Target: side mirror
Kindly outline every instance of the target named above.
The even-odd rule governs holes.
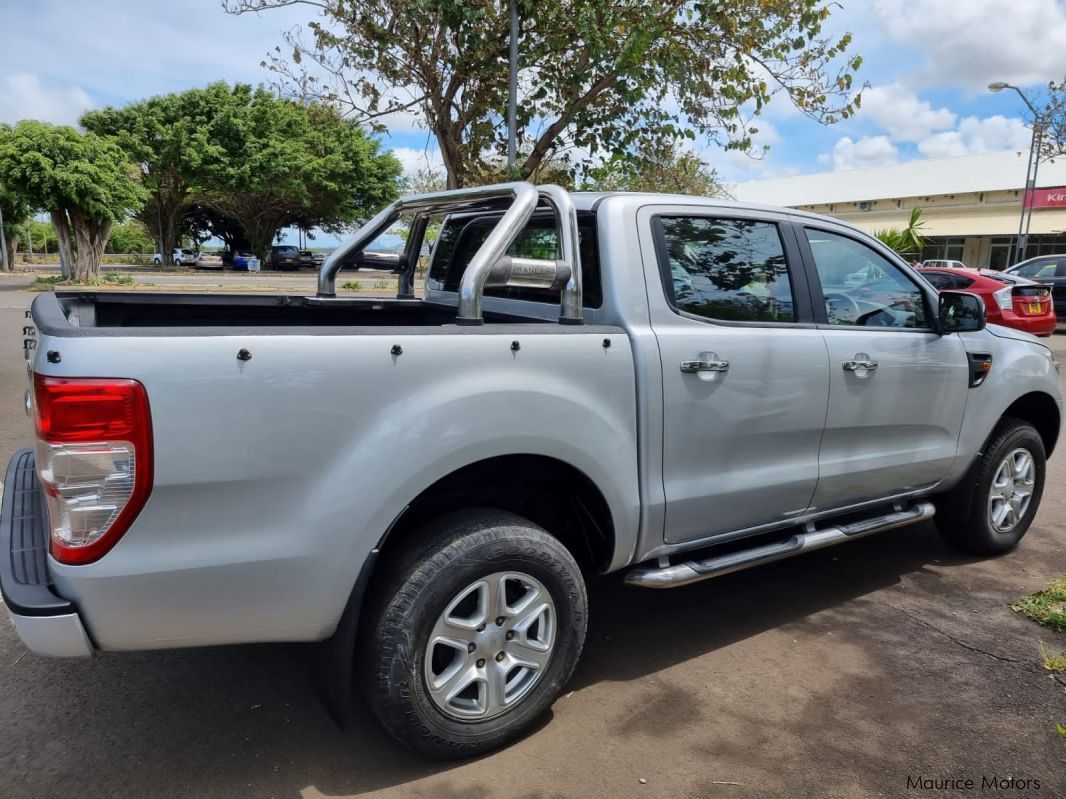
[[[962,332],[978,331],[984,328],[986,323],[986,317],[984,301],[977,294],[961,291],[942,291],[939,295],[939,312],[938,316],[939,332],[943,334]]]

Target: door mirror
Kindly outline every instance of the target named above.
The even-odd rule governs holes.
[[[939,332],[943,334],[976,331],[983,329],[986,323],[985,305],[982,299],[977,295],[969,292],[959,291],[942,291],[939,295]]]

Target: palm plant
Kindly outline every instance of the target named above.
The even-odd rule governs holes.
[[[920,254],[927,238],[921,233],[925,223],[921,218],[922,211],[921,207],[915,207],[911,212],[908,224],[904,229],[892,228],[875,231],[874,235],[883,243],[905,258],[917,258]]]

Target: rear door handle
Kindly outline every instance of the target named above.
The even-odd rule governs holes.
[[[699,359],[695,360],[685,360],[680,363],[680,372],[685,373],[716,372],[727,372],[729,368],[729,361],[719,359],[716,353],[700,353]]]

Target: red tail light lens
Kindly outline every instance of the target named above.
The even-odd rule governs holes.
[[[83,564],[98,560],[121,538],[141,510],[151,490],[153,460],[150,409],[144,388],[138,381],[123,379],[56,378],[34,375],[38,473],[48,503],[52,556],[62,563]]]

